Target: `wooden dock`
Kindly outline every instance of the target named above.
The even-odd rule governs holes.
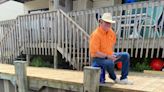
[[[83,77],[84,75],[82,71],[63,70],[59,69],[40,68],[31,67],[27,67],[27,74],[28,78],[29,88],[34,88],[37,90],[41,89],[44,86],[54,88],[62,88],[66,90],[67,90],[71,89],[72,91],[79,92],[83,92],[80,90],[83,90]],[[164,90],[164,86],[163,88],[164,82],[164,75],[158,75],[139,73],[131,73],[130,71],[129,80],[130,80],[134,82],[134,84],[132,85],[126,85],[116,84],[106,76],[106,82],[108,82],[104,84],[100,84],[100,92],[133,92],[131,91],[138,92],[163,92]],[[15,70],[13,65],[0,64],[0,79],[5,80],[10,80],[14,85],[14,80]],[[120,76],[118,72],[118,77]],[[36,90],[35,92],[37,92]]]

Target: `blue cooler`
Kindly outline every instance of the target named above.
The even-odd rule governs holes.
[[[124,3],[132,3],[138,1],[136,0],[124,0]]]

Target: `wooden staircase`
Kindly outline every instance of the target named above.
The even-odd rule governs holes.
[[[73,68],[79,70],[83,70],[84,65],[85,66],[88,66],[92,64],[88,61],[90,61],[89,54],[89,48],[82,48],[78,49],[70,47],[73,48],[71,50],[69,49],[67,50],[67,54],[66,55],[66,51],[63,51],[67,49],[65,49],[63,50],[62,48],[58,47],[57,46],[57,50],[62,54],[63,58],[65,58],[66,62],[69,62],[72,66],[73,64]],[[75,62],[70,62],[70,61],[74,61]],[[67,47],[69,48],[69,46]],[[74,67],[75,66],[77,67]]]
[[[17,42],[16,48],[18,52],[22,52],[23,54],[34,55],[48,55],[55,56],[58,50],[62,55],[62,57],[66,59],[69,63],[73,65],[74,69],[81,70],[82,70],[83,66],[86,65],[90,65],[90,61],[88,52],[88,48],[89,44],[88,45],[89,36],[87,32],[85,31],[74,21],[65,13],[61,10],[56,10],[58,11],[47,12],[36,14],[22,15],[24,16],[18,16],[16,20],[15,21],[15,25],[14,27],[18,30],[12,31],[11,32],[11,36],[12,34],[14,38],[14,41],[7,40],[12,38],[8,37],[10,38],[5,37],[5,41],[3,41],[3,45],[5,43],[12,45],[16,40]],[[5,56],[4,55],[8,56],[10,62],[13,63],[13,60],[17,59],[15,58],[17,57],[11,57],[15,52],[11,53],[13,54],[3,54],[3,52],[1,56]],[[1,47],[4,49],[4,53],[6,51],[5,48],[8,46],[3,46],[5,47]],[[15,49],[11,47],[13,46],[10,47],[13,49]],[[19,54],[16,55],[19,56]]]

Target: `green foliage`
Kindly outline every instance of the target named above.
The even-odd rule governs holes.
[[[132,69],[133,71],[142,72],[145,70],[150,70],[151,69],[149,65],[150,59],[146,58],[142,59],[135,59],[134,63],[133,61],[134,65],[133,63]]]
[[[151,69],[148,63],[147,65],[147,62],[142,62],[144,63],[137,62],[139,63],[136,63],[135,67],[133,69],[134,71],[143,72],[145,70],[150,70]]]
[[[39,57],[35,57],[32,61],[30,65],[32,66],[39,67],[45,67],[46,65],[46,64],[42,58],[38,56]]]

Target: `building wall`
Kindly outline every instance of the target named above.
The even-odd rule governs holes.
[[[59,4],[59,7],[57,8],[59,8],[65,11],[65,12],[72,11],[73,7],[72,6],[73,4],[72,0],[62,0],[65,1],[65,6],[63,6]]]
[[[77,10],[78,6],[78,0],[73,0],[73,10]]]
[[[49,0],[32,0],[34,1],[29,1],[24,3],[25,13],[26,15],[28,12],[28,11],[42,9],[49,8]]]
[[[93,8],[97,8],[102,7],[110,6],[114,5],[114,0],[93,0]]]
[[[72,0],[32,0],[34,1],[29,1],[24,3],[25,11],[25,13],[27,13],[32,10],[38,10],[47,8],[51,11],[52,10],[60,9],[59,8],[65,11],[71,11],[73,7],[72,6],[73,3]],[[62,1],[62,5],[60,5],[61,3]],[[65,6],[62,6],[63,5]]]
[[[97,8],[104,7],[111,6],[119,4],[123,3],[122,2],[122,0],[93,0],[93,8]]]
[[[73,0],[73,10],[82,10],[92,8],[97,8],[111,6],[115,5],[123,3],[122,2],[122,0],[86,0],[88,1],[84,0]],[[79,2],[80,1],[82,2]],[[84,2],[85,1],[87,2]]]
[[[2,4],[0,4],[0,21],[13,19],[17,19],[15,18],[19,15],[22,15],[24,13],[24,9],[23,4],[18,2],[12,1],[8,1]]]

